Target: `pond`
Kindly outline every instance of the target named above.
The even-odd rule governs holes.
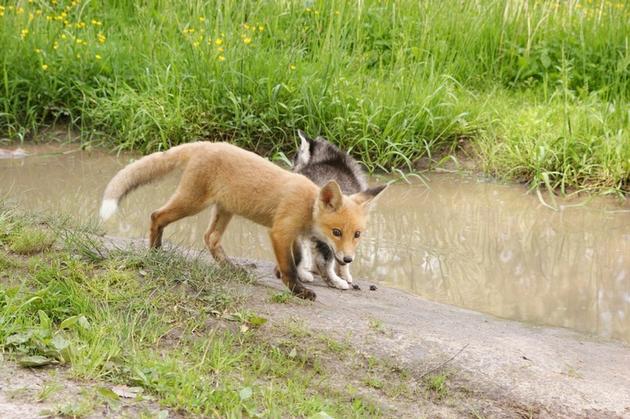
[[[435,173],[426,176],[426,181],[413,184],[395,183],[385,192],[372,212],[368,230],[351,267],[356,281],[363,285],[378,284],[400,288],[429,299],[532,324],[561,326],[596,335],[630,342],[630,206],[611,199],[596,198],[573,200],[554,199],[557,210],[550,209],[521,185],[506,185],[474,177]],[[47,145],[23,147],[30,157],[0,159],[0,197],[18,202],[21,207],[69,214],[83,220],[96,219],[103,189],[114,173],[133,158],[129,155],[116,156],[99,151],[81,151],[65,147]],[[163,204],[176,185],[177,177],[171,176],[160,182],[140,188],[123,201],[120,211],[103,226],[109,235],[124,237],[147,237],[150,212]],[[223,240],[227,255],[273,260],[266,229],[236,217],[229,226]],[[202,237],[208,222],[208,210],[168,226],[164,238],[174,243],[203,250]]]

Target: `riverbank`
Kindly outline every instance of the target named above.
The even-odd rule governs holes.
[[[175,4],[138,5],[131,1],[100,4],[69,1],[27,3],[0,8],[0,44],[13,46],[0,51],[3,93],[0,97],[0,132],[14,140],[29,139],[54,122],[64,122],[79,131],[83,144],[100,144],[112,149],[148,152],[199,139],[228,139],[251,150],[279,158],[296,150],[295,130],[301,128],[312,134],[323,134],[363,161],[369,170],[434,166],[454,158],[473,158],[476,168],[495,176],[563,192],[582,190],[595,193],[628,194],[630,178],[628,43],[629,34],[627,5],[613,2],[521,2],[484,0],[480,2],[428,2],[368,0],[355,7],[332,1],[266,3],[251,1],[218,6],[199,3],[183,8]]]
[[[272,274],[271,264],[244,260],[239,263],[250,272],[217,270],[204,254],[190,254],[181,249],[146,252],[146,242],[98,237],[93,229],[81,228],[46,217],[25,216],[17,210],[4,208],[0,214],[1,313],[0,338],[5,366],[42,364],[37,384],[23,382],[25,390],[0,388],[0,408],[10,408],[11,401],[36,404],[38,399],[51,397],[67,382],[87,389],[53,407],[58,412],[119,416],[121,399],[131,412],[155,412],[156,404],[174,414],[270,414],[308,416],[322,412],[333,416],[482,417],[621,417],[629,413],[630,347],[561,329],[528,326],[432,302],[384,286],[369,292],[368,283],[359,280],[363,290],[343,292],[315,284],[318,300],[314,304],[291,297]],[[141,404],[131,408],[129,399]]]

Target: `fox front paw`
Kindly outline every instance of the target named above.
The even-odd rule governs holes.
[[[316,299],[316,293],[309,289],[304,287],[301,287],[293,290],[293,293],[298,297],[306,300],[315,301]]]
[[[330,285],[335,288],[346,290],[350,288],[350,285],[344,279],[337,277],[331,277],[330,280],[329,285]]]
[[[298,276],[301,281],[309,283],[314,281],[314,277],[312,273],[306,270],[301,269],[299,270],[298,271]]]

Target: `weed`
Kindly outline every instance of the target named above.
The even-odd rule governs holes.
[[[286,291],[282,291],[274,294],[271,297],[271,301],[275,303],[282,304],[284,304],[288,302],[292,299],[292,295],[291,293]]]
[[[20,254],[31,254],[41,252],[48,249],[53,245],[55,238],[51,232],[38,228],[29,227],[21,229],[14,233],[8,238],[9,248],[12,252]]]
[[[437,374],[433,375],[429,375],[425,380],[425,384],[427,388],[431,391],[439,398],[444,398],[448,393],[448,389],[446,385],[447,381],[447,376],[444,374]]]
[[[377,332],[381,333],[385,333],[385,329],[384,325],[382,321],[374,318],[372,318],[368,320],[368,324],[370,328],[371,329]]]
[[[53,395],[63,389],[63,385],[58,382],[54,380],[47,380],[42,386],[40,390],[37,395],[36,399],[39,403],[47,400]]]
[[[384,385],[383,381],[377,378],[373,377],[369,377],[365,380],[365,384],[369,387],[376,389],[381,389],[385,386]]]

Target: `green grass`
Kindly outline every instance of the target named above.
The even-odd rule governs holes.
[[[444,374],[434,374],[436,375],[431,375],[426,378],[425,382],[426,387],[431,391],[439,398],[444,398],[448,394],[447,381],[447,376]]]
[[[339,0],[268,2],[205,2],[127,1],[81,2],[6,2],[0,13],[0,44],[12,47],[0,49],[0,132],[23,140],[57,120],[79,129],[83,141],[102,143],[111,148],[152,151],[201,138],[228,139],[248,148],[271,155],[295,151],[295,129],[326,135],[364,161],[369,169],[411,166],[420,156],[435,159],[463,148],[479,160],[482,170],[506,178],[566,190],[577,188],[602,192],[627,192],[630,181],[630,121],[628,113],[630,62],[630,5],[619,1],[563,1],[503,0],[455,1],[367,0],[356,4]]]
[[[41,228],[28,227],[20,230],[10,237],[10,244],[9,248],[12,252],[20,254],[31,254],[40,252],[49,248],[53,245],[55,238],[51,233]]]

